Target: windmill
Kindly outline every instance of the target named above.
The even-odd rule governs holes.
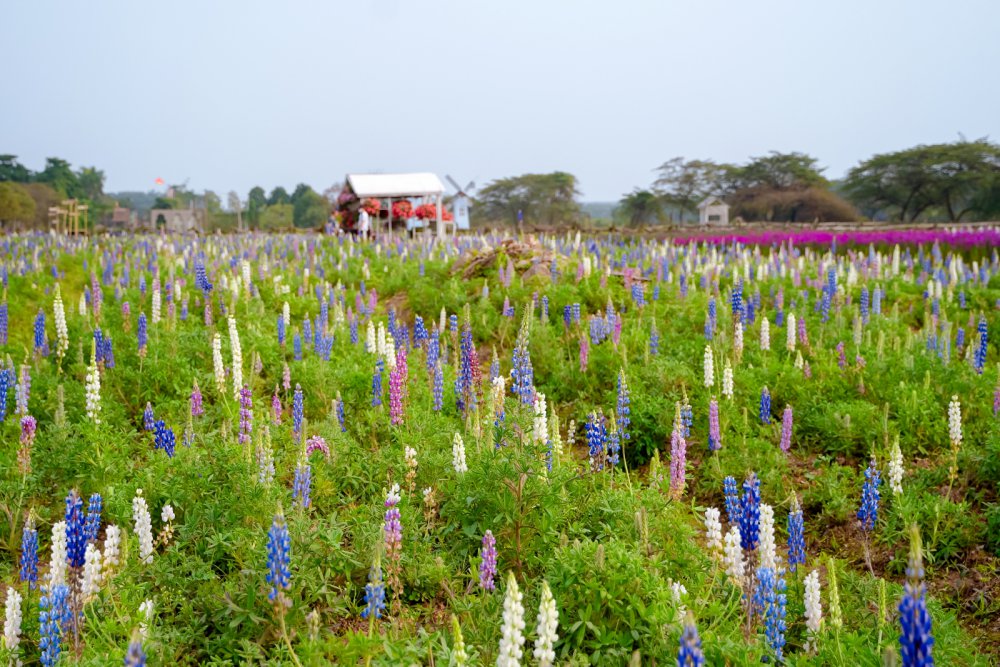
[[[471,196],[469,193],[475,188],[475,184],[472,180],[463,189],[450,175],[446,175],[446,179],[457,191],[453,198],[454,218],[456,229],[466,230],[470,229],[469,216],[470,202]]]

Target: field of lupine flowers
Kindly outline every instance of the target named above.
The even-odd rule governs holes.
[[[400,239],[375,243],[309,235],[83,238],[8,235],[0,243],[4,300],[0,308],[0,429],[0,574],[5,612],[0,660],[27,664],[702,665],[778,663],[805,665],[987,665],[1000,657],[1000,433],[996,315],[1000,290],[996,232],[970,244],[945,231],[917,236],[775,239],[748,246],[734,240],[676,242],[568,235],[518,239],[469,235],[441,245]]]

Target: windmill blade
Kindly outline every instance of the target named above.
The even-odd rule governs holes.
[[[445,179],[460,193],[462,192],[462,188],[459,185],[451,176],[446,174]]]
[[[466,193],[471,192],[475,187],[475,183],[474,181],[470,181],[466,187],[465,190]]]

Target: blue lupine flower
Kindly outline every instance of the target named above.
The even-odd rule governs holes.
[[[200,258],[196,258],[195,263],[195,284],[197,288],[202,290],[207,297],[213,286],[208,280],[203,260]]]
[[[350,319],[350,340],[352,345],[357,345],[359,341],[358,324],[358,320],[356,316],[355,316]]]
[[[46,343],[45,328],[45,315],[43,310],[39,308],[34,324],[34,350],[37,355],[42,355]]]
[[[268,533],[267,556],[268,572],[265,579],[271,586],[268,598],[273,602],[278,602],[279,598],[283,598],[283,592],[290,588],[290,536],[283,516],[280,512],[274,518]]]
[[[960,309],[966,309],[966,295],[964,290],[959,292],[958,298],[959,304]]]
[[[513,353],[513,366],[511,372],[513,393],[519,397],[523,405],[532,405],[534,401],[533,371],[528,344],[527,325],[521,327]]]
[[[740,502],[739,525],[742,547],[746,550],[753,551],[757,549],[759,542],[759,523],[761,498],[760,493],[760,482],[755,473],[750,472],[743,484],[743,495]]]
[[[10,377],[6,369],[0,369],[0,423],[4,423],[7,409],[7,396],[10,383]]]
[[[294,357],[296,361],[301,361],[303,357],[302,339],[299,333],[296,333],[293,338],[293,343]]]
[[[572,304],[573,319],[575,323],[579,324],[581,317],[581,304],[577,303]]]
[[[500,365],[499,360],[494,351],[493,358],[490,365],[489,374],[489,379],[491,387],[495,378],[499,377],[500,369]]]
[[[904,586],[904,593],[898,605],[901,632],[899,640],[903,667],[932,667],[934,663],[932,649],[935,642],[932,633],[932,621],[926,605],[926,590],[919,533],[914,529],[908,566],[906,570],[907,580]]]
[[[564,328],[567,329],[569,328],[572,320],[572,310],[570,305],[565,305],[563,308],[563,318]]]
[[[863,286],[860,295],[860,301],[859,305],[861,318],[863,324],[869,324],[869,292],[867,286]]]
[[[604,469],[605,456],[605,452],[607,444],[607,431],[604,417],[595,413],[590,413],[587,420],[586,429],[586,436],[589,447],[589,451],[592,468],[596,471]]]
[[[154,430],[155,422],[155,417],[153,409],[150,402],[147,402],[143,415],[144,430],[148,432]]]
[[[277,317],[277,334],[279,345],[283,347],[285,345],[286,331],[286,324],[283,315],[279,314]]]
[[[419,347],[423,341],[428,340],[428,333],[422,317],[418,315],[415,317],[414,328],[414,344]]]
[[[541,300],[541,312],[540,317],[542,322],[547,322],[549,318],[549,301],[548,296],[543,296]]]
[[[826,290],[831,296],[836,293],[837,281],[837,275],[835,266],[828,269]]]
[[[768,644],[775,655],[776,662],[783,662],[783,648],[785,644],[786,618],[786,608],[787,598],[785,581],[781,571],[776,574],[772,568],[762,567],[757,570],[758,583],[753,598],[755,608],[764,614],[765,634]]]
[[[795,499],[788,517],[787,527],[788,533],[788,558],[789,568],[793,573],[797,571],[797,565],[804,565],[806,561],[806,553],[804,535],[804,525],[803,514],[797,499]]]
[[[433,411],[439,411],[442,409],[443,399],[443,369],[439,360],[435,365],[434,369],[433,386]]]
[[[336,413],[338,421],[342,432],[346,432],[345,415],[344,403],[338,390],[336,402]]]
[[[876,315],[881,315],[881,306],[883,294],[883,290],[879,287],[876,287],[873,292],[872,305],[872,313]]]
[[[380,563],[377,558],[369,571],[368,582],[365,587],[365,597],[364,595],[365,607],[361,613],[362,618],[368,619],[370,618],[379,619],[382,613],[385,609],[385,588]]]
[[[313,344],[313,338],[311,322],[307,316],[303,323],[303,337],[304,341],[307,346]]]
[[[67,495],[65,503],[66,541],[67,561],[68,565],[73,568],[83,567],[87,539],[85,538],[83,502],[78,492],[74,489]]]
[[[297,438],[301,435],[304,416],[304,397],[300,384],[297,383],[295,389],[293,397],[293,406],[292,410],[293,420],[293,432]]]
[[[141,640],[137,638],[130,643],[124,662],[125,667],[146,667],[146,655],[143,649]]]
[[[102,496],[98,493],[93,493],[89,499],[84,528],[84,535],[87,542],[96,542],[100,528],[102,509]]]
[[[383,367],[384,363],[380,357],[376,363],[372,381],[372,399],[371,403],[372,407],[376,407],[382,405],[382,397],[383,393],[382,380]]]
[[[762,390],[760,398],[759,415],[760,421],[764,424],[771,424],[771,400],[770,393],[766,385]]]
[[[293,501],[303,508],[309,508],[311,505],[311,465],[303,457],[296,466],[293,484]]]
[[[681,434],[686,439],[690,437],[690,430],[693,423],[693,410],[685,397],[685,402],[680,407],[680,419],[682,431]]]
[[[115,361],[112,338],[106,335],[102,337],[101,348],[99,354],[99,360],[103,362],[106,369],[111,369],[115,368]]]
[[[40,600],[40,613],[39,617],[40,631],[39,647],[41,651],[40,661],[46,667],[52,667],[60,658],[62,638],[70,629],[66,620],[70,616],[69,601],[69,589],[64,583],[52,587],[51,591],[45,591]]]
[[[138,320],[137,334],[138,348],[140,356],[144,356],[146,352],[148,339],[147,328],[147,319],[145,313],[140,313]]]
[[[982,315],[979,321],[977,332],[979,336],[979,344],[975,351],[974,358],[974,366],[977,373],[981,375],[984,371],[988,346],[988,330],[986,318]]]
[[[456,384],[456,400],[458,409],[463,412],[475,407],[476,403],[475,389],[473,385],[473,373],[472,368],[473,360],[472,355],[476,354],[473,342],[470,323],[466,322],[462,328],[460,343],[460,363],[459,374]]]
[[[617,380],[617,407],[616,405],[618,431],[622,446],[630,437],[629,427],[631,422],[630,417],[630,393],[623,370],[620,369]]]
[[[693,618],[689,615],[684,627],[680,640],[680,644],[677,659],[677,663],[678,667],[702,667],[705,663],[705,659],[701,647],[701,641],[696,628]]]
[[[730,525],[739,525],[741,521],[741,510],[740,497],[736,480],[733,476],[726,476],[724,479],[724,487],[725,507]]]
[[[960,350],[964,347],[965,341],[965,331],[963,327],[958,327],[956,337],[956,342],[955,344],[957,349]]]
[[[33,521],[29,519],[22,532],[22,537],[20,561],[20,581],[24,582],[28,582],[29,590],[35,590],[38,586],[38,536],[37,529],[35,529]]]
[[[659,348],[660,336],[654,321],[650,330],[649,349],[651,356],[657,356]]]
[[[742,320],[743,308],[743,301],[742,297],[743,293],[743,282],[741,278],[733,286],[731,294],[731,309],[734,320]]]
[[[660,294],[660,285],[658,281],[654,286],[652,296],[652,301],[658,301]]]
[[[818,304],[822,315],[822,322],[828,322],[830,313],[832,294],[828,291],[824,290],[822,294],[822,301]]]
[[[170,459],[174,456],[176,440],[172,429],[168,428],[163,420],[157,420],[154,425],[154,445],[156,449],[163,449]]]
[[[0,344],[4,345],[8,345],[8,331],[9,323],[8,304],[4,301],[0,306]]]
[[[434,325],[429,336],[426,352],[426,367],[428,371],[433,371],[440,357],[440,336],[436,325]]]
[[[872,457],[869,465],[865,472],[865,481],[863,487],[861,505],[857,513],[863,531],[869,532],[874,529],[877,521],[880,497],[879,488],[881,481],[874,457]]]

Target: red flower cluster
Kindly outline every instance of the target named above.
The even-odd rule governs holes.
[[[372,216],[378,215],[381,209],[381,204],[378,199],[368,198],[363,201],[360,207]]]
[[[396,220],[405,220],[410,218],[413,213],[413,205],[407,200],[401,200],[392,203],[392,217]]]
[[[415,214],[418,219],[425,220],[436,220],[437,214],[436,204],[423,204],[416,208]],[[454,219],[451,212],[444,208],[442,212],[442,217],[444,221],[450,221]]]

